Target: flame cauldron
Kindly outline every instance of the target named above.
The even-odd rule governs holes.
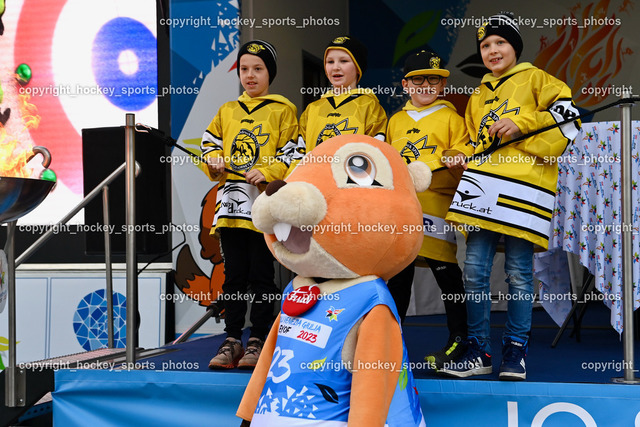
[[[5,369],[5,405],[9,407],[23,406],[26,399],[24,386],[18,388],[19,380],[27,381],[16,365],[16,308],[14,236],[17,219],[32,211],[43,201],[55,185],[55,181],[43,179],[8,177],[0,177],[0,223],[8,222],[6,247],[7,253],[7,289],[0,289],[0,301],[4,295],[8,306],[9,365]],[[29,160],[37,154],[42,154],[44,158],[42,165],[47,169],[51,160],[50,152],[46,148],[37,146],[32,148],[33,154]]]
[[[56,184],[56,182],[42,179],[9,177],[0,177],[0,223],[2,223],[14,221],[30,212],[38,206],[46,197]],[[32,149],[34,153],[32,157],[38,154],[42,154],[44,158],[42,165],[47,169],[51,160],[50,152],[44,147],[36,146]]]

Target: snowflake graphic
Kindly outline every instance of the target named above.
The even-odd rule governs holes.
[[[107,308],[106,293],[104,289],[100,289],[86,295],[79,303],[73,318],[73,327],[78,341],[85,350],[89,351],[101,348],[106,348],[108,344],[108,328],[107,321],[108,317]],[[114,346],[117,348],[124,348],[126,343],[126,299],[124,295],[114,292],[113,296],[114,336]]]

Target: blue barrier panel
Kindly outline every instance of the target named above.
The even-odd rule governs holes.
[[[456,425],[520,427],[553,427],[640,426],[640,389],[633,385],[554,383],[502,382],[468,380],[417,380],[421,403],[427,425],[435,427]]]
[[[56,390],[53,394],[53,425],[66,426],[80,425],[95,426],[187,425],[236,426],[241,422],[235,413],[250,376],[244,373],[134,370],[129,371],[89,370],[58,370],[55,375]],[[472,426],[537,427],[589,427],[640,426],[640,389],[633,385],[506,382],[467,380],[416,380],[425,419],[429,427]]]
[[[235,413],[249,378],[247,374],[228,373],[173,371],[160,372],[144,370],[118,371],[98,370],[60,370],[55,373],[55,391],[52,395],[53,399],[53,420],[55,426],[134,426],[139,427],[148,425],[163,426],[169,425],[236,426],[240,424],[240,419],[236,417]]]

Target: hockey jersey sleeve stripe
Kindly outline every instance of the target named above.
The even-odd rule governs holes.
[[[289,140],[284,146],[278,149],[275,156],[276,160],[282,162],[288,167],[291,165],[292,161],[302,159],[303,156],[299,153],[297,149],[298,145],[295,141]]]
[[[206,130],[202,138],[201,145],[201,150],[203,155],[205,155],[215,151],[222,151],[222,138],[217,137],[207,130]]]

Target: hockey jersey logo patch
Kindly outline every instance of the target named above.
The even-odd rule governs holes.
[[[407,164],[413,161],[418,159],[422,154],[434,154],[437,148],[437,145],[427,145],[428,135],[427,135],[414,142],[408,141],[404,148],[400,152],[401,157],[405,160]]]
[[[349,119],[345,117],[345,119],[337,123],[330,123],[326,124],[318,136],[316,142],[316,146],[320,144],[330,138],[341,135],[352,134],[358,134],[358,126],[349,128]]]
[[[520,107],[517,107],[510,110],[508,108],[508,100],[504,100],[496,109],[491,109],[488,113],[484,115],[480,123],[479,130],[477,137],[477,143],[473,146],[482,145],[483,149],[486,150],[490,147],[496,146],[500,144],[501,138],[496,136],[490,137],[487,130],[496,122],[501,119],[513,117],[519,114]]]
[[[250,130],[246,129],[241,129],[234,139],[232,143],[230,155],[230,165],[232,170],[237,171],[246,171],[255,165],[260,155],[260,147],[266,144],[269,139],[269,134],[262,134],[262,124]]]

